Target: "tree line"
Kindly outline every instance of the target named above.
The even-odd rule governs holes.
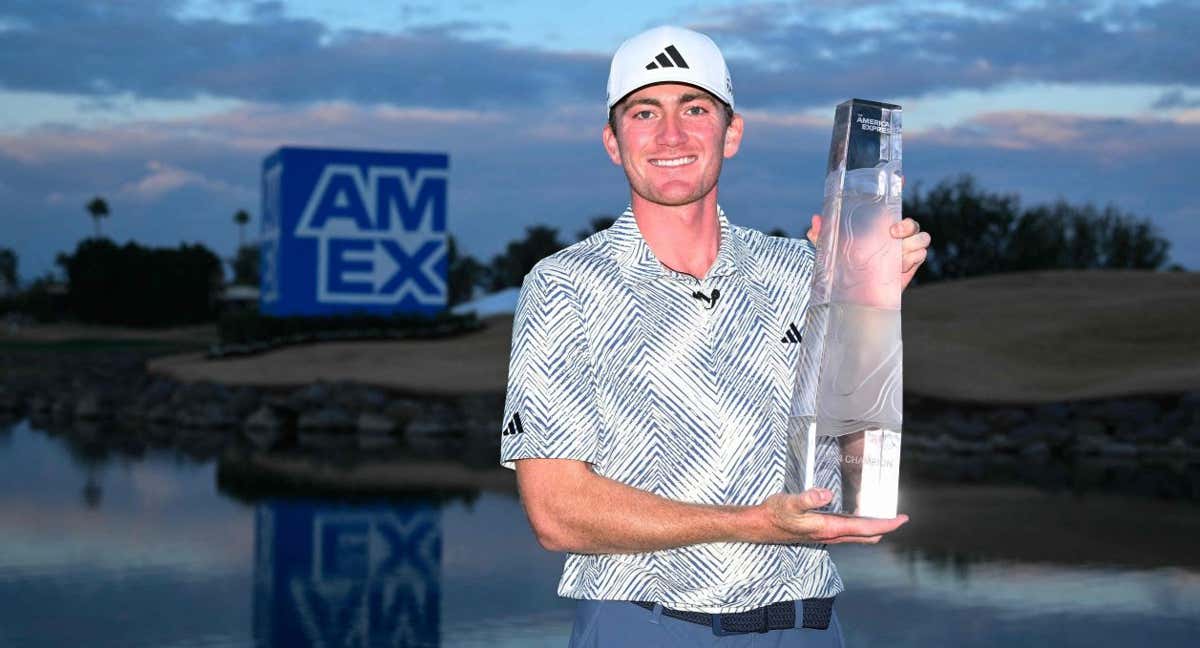
[[[916,281],[924,283],[1004,272],[1059,269],[1106,269],[1183,270],[1177,265],[1166,268],[1170,244],[1149,220],[1136,217],[1111,206],[1076,205],[1063,201],[1023,208],[1017,195],[990,192],[980,188],[970,175],[944,180],[925,191],[917,185],[905,193],[904,214],[919,221],[934,239]],[[83,321],[154,325],[206,320],[215,314],[216,297],[224,283],[221,258],[201,245],[182,245],[177,248],[149,248],[131,242],[120,247],[100,235],[100,220],[111,215],[104,200],[97,196],[84,207],[96,224],[97,236],[82,241],[72,254],[60,254],[57,262],[67,276],[67,311]],[[450,306],[466,301],[476,295],[520,286],[524,277],[540,259],[569,245],[558,228],[537,224],[526,227],[522,236],[507,243],[501,252],[484,261],[463,253],[452,235],[448,241],[448,286]],[[12,292],[18,285],[17,254],[0,246],[0,313],[15,310],[45,312],[45,294],[52,281],[45,277],[23,291]],[[235,283],[259,285],[259,246],[245,243],[244,228],[251,218],[241,209],[232,218],[239,229],[239,248],[231,264]],[[572,239],[580,240],[613,224],[613,216],[594,216]],[[768,234],[785,237],[788,233],[776,228]]]

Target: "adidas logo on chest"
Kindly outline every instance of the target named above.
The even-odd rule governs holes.
[[[795,323],[791,323],[785,333],[781,341],[788,344],[799,344],[802,338],[801,333]]]

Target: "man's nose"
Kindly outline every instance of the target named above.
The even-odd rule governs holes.
[[[664,146],[678,146],[686,140],[686,135],[682,128],[679,116],[668,112],[661,121],[659,131],[657,135],[657,143]]]

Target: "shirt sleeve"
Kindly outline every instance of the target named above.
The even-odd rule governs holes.
[[[566,269],[552,259],[547,259],[536,266],[525,278],[515,312],[505,405],[501,433],[501,465],[515,469],[514,460],[526,458],[569,458],[594,463],[599,429],[594,376],[577,294]]]

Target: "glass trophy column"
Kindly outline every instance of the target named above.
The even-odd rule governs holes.
[[[901,241],[890,236],[890,226],[902,219],[901,106],[853,98],[837,106],[824,193],[823,218],[801,351],[794,415],[798,417],[803,487],[827,487],[836,494],[827,512],[878,518],[895,517],[897,510],[902,410],[901,277]]]

